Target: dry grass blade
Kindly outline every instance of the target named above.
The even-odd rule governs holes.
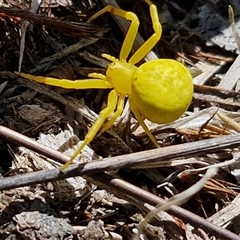
[[[234,120],[228,117],[223,114],[219,113],[217,113],[218,117],[224,122],[227,124],[226,125],[235,130],[238,132],[240,132],[240,124]]]
[[[236,84],[239,79],[240,70],[239,69],[240,59],[240,55],[239,55],[229,69],[224,77],[221,81],[219,85],[219,87],[227,89],[229,89],[229,90],[234,88]],[[239,51],[240,49],[240,39],[238,33],[236,29],[237,29],[235,25],[234,14],[232,7],[229,4],[228,9],[229,17],[229,21],[232,31],[234,37],[237,44]]]
[[[26,31],[30,23],[26,20],[24,20],[23,22],[22,20],[21,31],[21,39],[20,43],[19,58],[18,71],[21,72],[21,67],[23,59],[25,45]],[[36,1],[32,1],[31,6],[29,12],[33,13],[35,14],[39,7],[41,3],[41,1],[35,0]]]
[[[218,169],[216,168],[211,168],[209,169],[208,169],[204,176],[195,184],[186,190],[176,195],[175,195],[169,199],[163,204],[158,204],[155,208],[154,210],[150,211],[140,223],[139,227],[138,232],[134,238],[134,240],[136,240],[140,239],[140,235],[142,234],[144,229],[148,223],[150,223],[155,216],[162,211],[166,211],[170,206],[175,205],[180,205],[186,201],[195,194],[203,188],[204,184],[209,180],[217,173]]]
[[[233,34],[237,44],[239,51],[240,49],[240,38],[236,29],[235,21],[234,18],[234,14],[233,9],[231,5],[228,6],[229,21]]]

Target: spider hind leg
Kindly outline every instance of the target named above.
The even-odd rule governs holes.
[[[137,120],[148,136],[153,143],[156,147],[159,147],[159,145],[156,140],[155,138],[150,131],[147,126],[144,122],[144,121],[141,115],[131,100],[132,99],[128,99],[130,100],[130,106],[133,113]]]

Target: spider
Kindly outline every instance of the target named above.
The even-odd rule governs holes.
[[[191,103],[193,92],[193,85],[191,76],[187,68],[178,61],[170,59],[159,59],[146,62],[139,67],[134,66],[156,45],[160,38],[162,33],[162,27],[159,20],[156,6],[149,0],[143,0],[149,5],[151,17],[154,33],[127,61],[138,31],[139,21],[137,17],[134,13],[122,10],[109,5],[104,8],[92,16],[89,21],[93,20],[107,12],[120,16],[130,21],[130,25],[121,48],[119,59],[107,54],[102,54],[102,57],[110,61],[110,63],[106,71],[106,75],[95,73],[89,73],[88,79],[84,79],[73,81],[66,79],[58,79],[47,77],[37,76],[16,72],[16,74],[31,80],[46,84],[64,88],[77,89],[88,89],[92,88],[99,89],[111,89],[108,97],[107,106],[99,113],[99,117],[93,124],[86,135],[81,145],[71,157],[69,161],[61,167],[61,170],[65,170],[82,150],[87,145],[92,141],[98,132],[102,133],[111,127],[115,121],[122,113],[124,106],[125,98],[128,97],[130,104],[131,110],[137,120],[156,147],[159,147],[158,143],[144,122],[144,118],[159,124],[169,123],[179,118],[187,109]],[[104,127],[103,125],[106,120],[108,120]]]

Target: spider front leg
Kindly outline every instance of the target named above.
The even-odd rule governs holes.
[[[130,63],[134,65],[144,58],[156,44],[160,39],[161,37],[162,31],[162,27],[159,20],[158,13],[156,6],[149,0],[144,0],[150,7],[150,14],[154,31],[154,34],[137,50],[129,60],[129,64]]]
[[[71,157],[69,161],[59,169],[62,171],[65,170],[73,161],[77,156],[83,149],[83,148],[91,142],[96,135],[99,130],[103,124],[104,122],[111,114],[115,109],[117,105],[118,100],[118,96],[115,90],[113,90],[109,93],[108,98],[108,100],[106,108],[103,109],[100,113],[98,118],[93,124],[86,135],[81,145],[75,152]]]
[[[110,117],[110,119],[104,126],[100,131],[98,135],[99,136],[104,132],[110,128],[116,120],[121,114],[123,111],[124,105],[125,95],[123,95],[119,96],[119,97],[117,105],[116,110],[113,115],[113,116]]]
[[[100,89],[104,89],[113,88],[113,86],[106,80],[106,76],[95,73],[89,74],[89,76],[93,77],[93,78],[78,80],[72,81],[74,80],[63,79],[59,79],[48,77],[40,76],[36,76],[19,72],[13,72],[16,74],[27,79],[37,81],[35,82],[43,83],[48,85],[60,87],[70,89],[89,89],[93,88]]]
[[[125,37],[120,53],[119,59],[122,60],[126,61],[127,58],[131,50],[137,34],[139,25],[139,21],[137,16],[134,13],[122,10],[122,9],[117,8],[110,5],[108,5],[101,10],[93,15],[87,22],[91,22],[92,21],[101,15],[107,12],[109,12],[113,14],[121,17],[131,21],[130,25]]]

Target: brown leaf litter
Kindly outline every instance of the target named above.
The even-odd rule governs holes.
[[[19,34],[22,21],[26,20],[31,23],[26,32],[23,60],[21,67],[24,72],[74,80],[84,78],[91,72],[100,72],[104,74],[107,62],[101,59],[101,53],[109,53],[113,56],[118,56],[127,26],[124,22],[107,14],[90,24],[85,21],[108,1],[83,1],[76,3],[69,1],[43,1],[37,13],[28,12],[29,4],[12,1],[0,1],[0,137],[0,149],[2,156],[2,178],[0,182],[1,193],[0,238],[10,239],[131,239],[148,212],[154,212],[157,204],[164,205],[166,200],[178,195],[200,181],[208,168],[219,167],[218,173],[204,184],[202,189],[179,206],[173,205],[163,212],[158,213],[147,224],[143,230],[142,239],[239,239],[238,219],[240,212],[239,207],[239,145],[240,141],[239,128],[239,58],[237,45],[227,15],[216,8],[222,1],[194,1],[190,4],[175,0],[160,3],[153,1],[158,7],[164,31],[161,41],[147,56],[145,60],[156,59],[158,55],[164,58],[173,58],[187,64],[194,77],[195,88],[192,105],[182,118],[172,123],[160,126],[146,120],[147,125],[163,148],[154,149],[143,130],[132,116],[127,103],[122,115],[110,130],[94,140],[90,146],[85,148],[80,158],[80,163],[71,165],[64,174],[60,173],[58,167],[66,161],[85,135],[89,126],[98,117],[98,113],[106,104],[107,91],[89,89],[82,91],[59,89],[32,82],[15,76],[12,72],[17,70],[21,38]],[[140,1],[119,1],[121,8],[134,12],[139,16],[141,24],[134,50],[150,36],[152,29],[148,11]],[[235,28],[238,33],[238,17],[240,7],[238,1],[231,1],[235,17]]]

